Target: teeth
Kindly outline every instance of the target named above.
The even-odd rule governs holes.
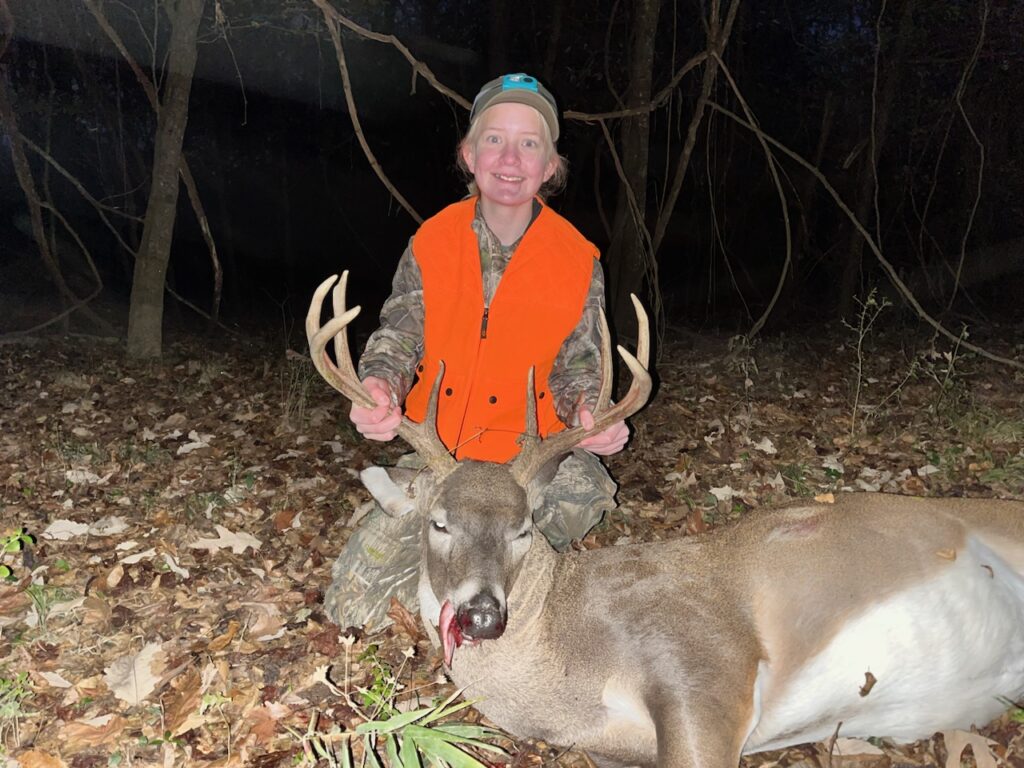
[[[523,177],[515,176],[507,176],[500,174],[494,174],[499,179],[505,181],[517,182],[522,181]]]

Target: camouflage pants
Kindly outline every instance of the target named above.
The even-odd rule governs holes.
[[[417,514],[409,514],[399,518],[391,517],[377,504],[351,535],[343,551],[332,566],[332,582],[325,595],[325,607],[328,617],[342,628],[366,626],[376,630],[391,623],[386,615],[392,596],[414,612],[417,607],[418,572],[420,559],[420,537],[422,522]],[[615,508],[614,496],[617,487],[598,457],[580,449],[563,460],[533,515],[535,524],[556,550],[566,551],[574,540],[582,539],[602,518],[605,513]],[[399,460],[398,466],[418,466],[416,456],[408,455]]]

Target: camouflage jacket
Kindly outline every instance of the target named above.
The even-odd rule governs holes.
[[[399,262],[393,281],[392,292],[382,307],[379,327],[369,338],[359,363],[359,377],[375,376],[388,381],[400,402],[404,401],[414,382],[414,371],[423,354],[424,312],[422,281],[419,267],[413,255],[410,242]],[[600,316],[604,311],[604,278],[600,262],[595,259],[590,287],[579,323],[563,344],[555,361],[548,383],[554,398],[555,411],[564,423],[572,424],[581,405],[594,409],[600,386]],[[519,242],[504,247],[487,226],[478,209],[473,225],[479,244],[485,300],[488,305]],[[540,207],[535,206],[535,217]]]

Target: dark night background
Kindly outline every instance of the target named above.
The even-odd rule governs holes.
[[[1024,97],[1024,7],[1021,3],[932,0],[809,2],[741,1],[722,58],[763,131],[814,164],[863,223],[924,306],[957,331],[959,325],[1019,320],[1024,284],[1024,170],[1020,151]],[[301,348],[298,326],[314,285],[328,274],[351,268],[350,300],[376,311],[415,223],[375,176],[354,132],[324,14],[313,2],[226,1],[205,3],[183,149],[193,171],[224,270],[220,323],[244,334],[268,334]],[[637,274],[638,236],[627,234],[614,244],[621,185],[599,123],[566,118],[559,148],[570,160],[570,185],[551,202],[605,252],[612,296],[628,282],[662,298],[669,327],[747,332],[770,303],[786,258],[785,220],[762,147],[752,133],[710,106],[703,111],[680,192],[656,254],[657,280]],[[495,73],[524,70],[545,79],[565,112],[596,114],[650,101],[691,58],[708,48],[708,18],[725,19],[727,9],[696,2],[654,3],[650,0],[384,1],[333,3],[339,13],[376,33],[392,34],[446,86],[468,100]],[[93,197],[131,216],[110,217],[126,246],[138,249],[149,192],[156,120],[136,79],[82,0],[9,0],[3,62],[19,130],[74,176]],[[441,94],[391,45],[342,32],[354,97],[367,141],[390,181],[424,218],[460,196],[465,188],[455,166],[455,144],[467,125],[467,109]],[[771,332],[849,316],[874,286],[898,303],[898,295],[838,205],[804,168],[776,152],[792,240],[792,266],[766,327]],[[61,298],[41,262],[11,158],[11,125],[5,124],[0,175],[0,332],[31,330],[61,311]],[[605,122],[634,187],[645,192],[646,225],[653,232],[701,92],[705,62],[683,76],[645,123],[615,116]],[[133,257],[101,222],[93,206],[37,152],[26,150],[39,197],[61,213],[90,252],[103,279],[103,293],[58,329],[97,332],[97,316],[123,335],[131,292]],[[178,198],[167,286],[209,313],[213,286],[209,254],[184,189]],[[162,79],[170,26],[164,3],[103,3],[109,22],[148,73]],[[44,224],[66,281],[79,298],[96,287],[73,236],[44,207]],[[200,315],[168,296],[163,316],[166,333],[207,330]],[[720,69],[710,86],[710,101],[740,115],[744,110]],[[629,126],[650,136],[645,150],[630,146]],[[639,30],[644,11],[654,8],[657,28]],[[964,253],[960,287],[952,303],[952,277]],[[877,152],[877,191],[870,172],[872,147]]]

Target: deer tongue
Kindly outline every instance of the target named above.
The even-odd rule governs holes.
[[[450,669],[455,649],[460,647],[464,638],[456,617],[455,611],[450,601],[446,599],[441,608],[439,622],[439,631],[441,635],[445,663]]]

